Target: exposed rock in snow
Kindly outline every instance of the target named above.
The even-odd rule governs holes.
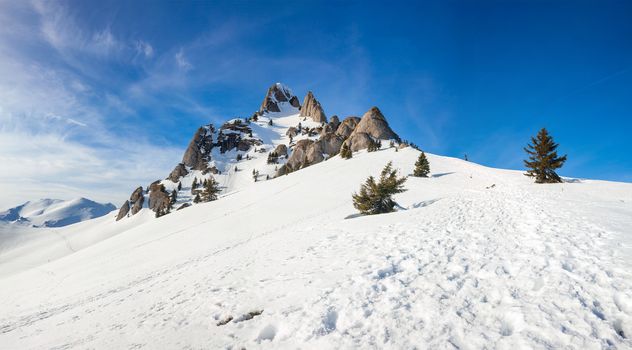
[[[355,128],[353,133],[365,133],[374,138],[375,139],[389,140],[391,139],[399,141],[400,139],[398,135],[390,128],[386,119],[377,107],[372,107],[369,111],[365,113]]]
[[[286,164],[287,167],[292,171],[297,170],[309,164],[308,159],[308,149],[310,145],[314,143],[314,141],[310,139],[303,139],[298,141],[294,147],[292,148],[292,152]]]
[[[118,221],[127,216],[131,208],[130,209],[130,204],[129,200],[126,200],[120,208],[116,219]]]
[[[347,139],[351,134],[357,125],[360,121],[360,118],[355,116],[350,116],[346,118],[345,118],[339,125],[336,130],[336,134],[343,138],[343,139]]]
[[[208,163],[211,159],[211,150],[213,146],[213,134],[214,130],[212,125],[207,125],[199,128],[194,135],[187,148],[182,159],[182,163],[195,170],[202,170],[206,169]]]
[[[133,215],[137,213],[142,209],[144,201],[143,189],[140,185],[132,194],[130,197],[130,202],[132,206],[131,214]]]
[[[170,174],[167,179],[171,180],[173,182],[178,182],[180,178],[187,175],[188,173],[184,164],[185,163],[179,163]]]
[[[300,104],[298,98],[293,94],[289,88],[284,85],[280,83],[274,83],[268,90],[259,110],[259,114],[262,115],[268,112],[281,112],[281,103],[287,103],[291,106],[295,108],[300,108]]]
[[[274,151],[277,155],[277,156],[282,157],[280,156],[286,157],[288,153],[288,149],[286,145],[284,144],[281,144],[277,145]]]
[[[305,97],[303,104],[300,110],[300,117],[307,117],[311,118],[314,122],[321,123],[327,123],[327,119],[325,114],[320,103],[316,99],[310,90]]]
[[[353,132],[350,136],[345,142],[349,147],[351,151],[357,151],[368,148],[371,143],[374,142],[373,138],[369,134],[362,132]]]

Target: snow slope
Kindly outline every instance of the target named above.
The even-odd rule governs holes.
[[[103,204],[84,198],[78,198],[70,200],[48,199],[43,199],[33,202],[29,201],[19,206],[12,208],[0,213],[0,222],[14,222],[22,224],[27,224],[38,227],[60,227],[102,216],[116,209],[115,206],[109,203]]]
[[[71,237],[69,230],[86,224],[81,236],[91,244],[43,264],[4,275],[0,280],[0,342],[6,349],[91,348],[462,348],[573,348],[577,349],[632,348],[632,280],[631,269],[632,184],[585,180],[553,185],[536,185],[519,172],[488,168],[456,159],[429,155],[432,178],[408,178],[406,191],[395,198],[406,209],[396,213],[358,218],[351,202],[351,194],[368,175],[377,174],[389,159],[406,174],[411,173],[418,152],[408,148],[399,151],[357,152],[352,160],[332,159],[276,179],[254,183],[225,195],[222,199],[174,212],[158,219],[145,220],[142,216],[116,222],[109,216],[57,231]]]

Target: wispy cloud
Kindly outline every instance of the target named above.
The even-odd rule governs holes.
[[[183,49],[180,49],[175,55],[175,60],[177,65],[181,70],[186,71],[193,69],[193,66],[188,60],[185,56]]]

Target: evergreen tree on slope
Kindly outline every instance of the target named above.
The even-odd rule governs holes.
[[[562,182],[561,178],[556,174],[555,170],[562,167],[567,158],[566,155],[559,157],[556,150],[558,146],[545,128],[541,128],[536,137],[531,137],[531,143],[524,148],[528,155],[528,159],[523,161],[528,170],[526,176],[534,177],[536,183],[558,183]]]

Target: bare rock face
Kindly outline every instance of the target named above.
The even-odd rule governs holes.
[[[281,157],[281,156],[285,157],[287,156],[287,152],[288,150],[286,145],[284,144],[280,144],[275,148],[274,152],[278,155],[277,156]]]
[[[130,205],[132,206],[131,210],[131,214],[134,215],[140,211],[142,209],[144,201],[143,189],[140,185],[132,194],[130,197]]]
[[[186,176],[188,173],[184,164],[183,163],[179,163],[170,174],[167,179],[168,179],[175,183],[179,181],[181,177]]]
[[[156,181],[150,185],[149,189],[150,191],[148,207],[153,211],[156,212],[160,210],[163,210],[170,206],[170,198],[169,193],[167,193],[164,187],[160,182]]]
[[[400,140],[399,136],[389,127],[388,123],[380,110],[376,107],[372,107],[369,111],[365,113],[352,133],[366,133],[375,139],[390,140],[388,139]]]
[[[308,139],[304,139],[298,141],[294,147],[292,153],[287,161],[286,166],[292,171],[297,170],[301,168],[306,164],[307,156],[307,148],[315,141]]]
[[[346,118],[345,118],[336,129],[336,134],[342,138],[347,139],[351,134],[360,121],[360,117],[351,116]]]
[[[373,142],[373,138],[369,134],[362,132],[357,132],[359,133],[354,132],[345,142],[349,147],[351,151],[356,151],[368,148],[371,143]]]
[[[310,90],[305,97],[300,112],[300,117],[309,117],[316,122],[323,123],[327,123],[327,119],[325,114],[320,104],[316,99]]]
[[[340,123],[339,119],[337,115],[335,115],[331,117],[328,125],[330,125],[335,132],[340,124]]]
[[[116,221],[118,221],[125,217],[126,217],[130,210],[130,205],[128,200],[127,199],[121,207],[117,216]]]
[[[339,136],[333,133],[328,133],[322,136],[321,136],[319,140],[315,142],[319,148],[321,153],[327,154],[328,156],[332,156],[338,154],[343,143],[343,139]]]
[[[323,155],[321,146],[318,142],[314,142],[307,148],[305,161],[304,162],[303,167],[306,167],[320,162],[324,160],[324,156]]]
[[[195,170],[204,170],[211,159],[211,150],[213,146],[213,139],[212,134],[214,130],[212,125],[207,125],[199,128],[194,135],[187,148],[183,157],[182,162],[185,165]]]
[[[287,131],[286,132],[286,136],[293,137],[297,136],[299,133],[298,129],[295,127],[289,127]]]
[[[259,115],[268,112],[280,112],[281,110],[279,104],[285,102],[289,103],[293,107],[300,108],[300,104],[298,98],[293,94],[289,88],[280,83],[276,83],[269,88],[259,110]]]

